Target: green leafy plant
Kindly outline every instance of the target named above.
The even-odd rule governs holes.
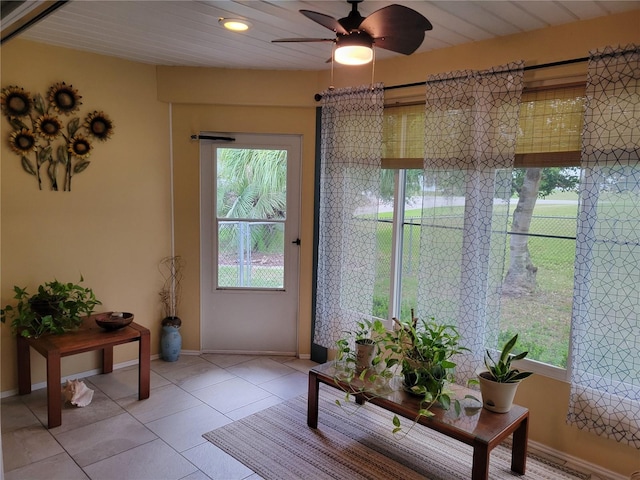
[[[393,319],[396,325],[393,331],[388,331],[380,321],[370,322],[366,321],[358,322],[356,330],[347,332],[337,343],[336,365],[339,366],[336,380],[347,384],[346,401],[353,394],[363,394],[368,398],[380,395],[389,395],[400,382],[390,382],[391,378],[400,374],[403,380],[401,388],[420,399],[421,405],[415,424],[421,416],[427,417],[434,416],[430,409],[437,404],[447,410],[453,405],[458,416],[462,411],[461,404],[446,387],[446,381],[453,381],[452,370],[456,365],[452,358],[468,349],[459,345],[460,336],[454,326],[437,324],[434,319],[418,322],[411,311],[412,319],[406,322]],[[356,353],[352,346],[354,341],[367,340],[375,342],[375,353],[370,367],[359,372],[356,368]],[[393,415],[393,433],[399,433],[402,429],[399,416]],[[467,394],[464,398],[470,398],[479,403],[479,399]],[[337,405],[342,405],[341,401],[336,401]]]
[[[363,379],[367,377],[370,381],[373,374],[375,380],[377,368],[383,366],[383,353],[382,342],[386,335],[386,329],[380,320],[371,321],[364,319],[357,322],[355,331],[348,331],[344,332],[344,336],[336,342],[336,362],[344,367],[342,370],[347,375],[357,375]],[[374,352],[371,362],[371,368],[364,369],[360,371],[356,371],[357,357],[357,349],[352,347],[352,342],[364,344],[369,344],[374,346]]]
[[[10,319],[13,333],[25,337],[38,337],[47,333],[58,334],[78,328],[82,323],[84,317],[93,313],[95,307],[102,304],[96,297],[92,289],[78,285],[85,280],[81,276],[79,284],[69,283],[64,283],[54,280],[39,286],[36,294],[32,295],[24,288],[14,286],[16,305],[7,305],[0,312],[0,320],[4,323]]]
[[[515,383],[530,376],[534,372],[522,371],[511,366],[512,361],[520,360],[526,357],[528,353],[527,351],[512,356],[511,352],[517,343],[518,335],[516,334],[509,340],[504,345],[498,359],[494,359],[489,350],[486,351],[485,364],[487,371],[484,377],[499,383]]]
[[[451,392],[446,389],[446,382],[453,382],[453,370],[456,365],[453,360],[453,356],[469,350],[459,345],[460,336],[455,327],[451,325],[440,325],[433,318],[429,321],[422,320],[418,324],[418,319],[413,317],[413,311],[411,321],[400,321],[394,318],[397,328],[387,334],[386,347],[393,354],[387,362],[388,368],[399,363],[403,379],[403,388],[410,393],[419,397],[424,405],[418,414],[428,417],[434,415],[429,409],[437,403],[446,411],[453,405],[457,416],[462,412],[460,400],[453,398]],[[397,415],[394,419],[394,433],[402,429]],[[477,401],[475,397],[468,395],[464,398],[471,398]]]

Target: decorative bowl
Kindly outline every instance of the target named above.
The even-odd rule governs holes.
[[[107,312],[96,315],[95,320],[97,325],[104,329],[109,331],[116,330],[123,328],[129,325],[133,320],[134,316],[132,313],[124,312]]]

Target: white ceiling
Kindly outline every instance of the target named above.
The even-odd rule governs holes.
[[[48,44],[98,53],[150,64],[182,66],[303,70],[318,70],[330,67],[325,61],[331,56],[332,43],[270,43],[274,39],[296,37],[331,38],[334,33],[299,14],[300,9],[313,10],[339,19],[347,15],[351,7],[346,1],[246,0],[206,1],[202,0],[162,1],[144,0],[128,1],[77,0],[69,2],[24,32],[18,37]],[[450,1],[395,1],[422,13],[433,25],[418,52],[426,51],[613,14],[640,8],[640,1],[557,1],[553,0],[527,1]],[[253,26],[247,33],[235,33],[224,30],[218,23],[219,17],[240,17],[250,21]],[[366,0],[358,6],[364,17],[394,1]],[[378,60],[400,55],[379,49],[375,52]]]

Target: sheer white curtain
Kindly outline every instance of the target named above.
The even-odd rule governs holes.
[[[575,269],[575,285],[570,355],[571,387],[568,423],[640,449],[640,49],[636,44],[622,49],[609,48],[591,53],[586,90],[586,105],[582,152],[582,171]]]
[[[371,318],[376,270],[378,203],[380,184],[383,113],[383,89],[381,84],[333,90],[323,92],[321,127],[321,156],[318,261],[314,343],[332,349],[345,330],[353,330],[358,320]]]
[[[430,77],[427,82],[425,150],[424,170],[425,188],[432,191],[423,202],[420,255],[420,273],[418,279],[418,318],[434,318],[438,323],[455,325],[462,337],[462,344],[471,351],[457,359],[456,377],[460,383],[473,376],[482,362],[485,345],[495,346],[497,341],[501,285],[503,277],[512,169],[514,160],[519,107],[523,83],[523,62],[516,62],[484,71],[464,71]]]

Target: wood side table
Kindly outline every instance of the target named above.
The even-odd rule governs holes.
[[[117,345],[139,341],[139,400],[150,398],[150,330],[133,322],[128,326],[118,330],[110,331],[104,330],[95,323],[95,314],[85,318],[81,327],[77,330],[58,335],[47,334],[37,338],[28,338],[17,336],[18,374],[19,394],[29,394],[31,390],[30,346],[46,359],[47,381],[47,398],[48,428],[60,426],[62,422],[61,366],[61,357],[97,350],[102,350],[102,373],[111,373],[113,369],[113,347]]]
[[[462,414],[458,416],[453,411],[434,406],[430,410],[434,415],[430,417],[419,416],[418,423],[473,447],[472,480],[487,480],[489,476],[489,462],[491,450],[513,433],[511,471],[521,475],[525,473],[527,450],[529,410],[514,404],[511,411],[503,414],[491,412],[483,407],[472,415]],[[401,390],[395,390],[382,394],[366,393],[368,383],[355,379],[353,386],[338,379],[337,371],[332,362],[313,367],[309,372],[307,424],[315,430],[318,426],[318,404],[319,384],[323,383],[331,387],[354,393],[357,403],[361,404],[367,401],[387,410],[412,420],[416,418],[421,407],[421,402],[417,397]],[[469,389],[455,385],[457,395],[462,398],[466,394],[478,394]]]

